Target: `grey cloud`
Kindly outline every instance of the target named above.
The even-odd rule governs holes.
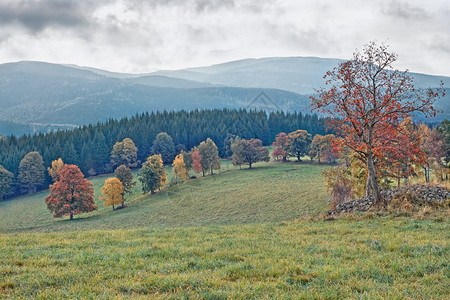
[[[448,56],[450,53],[450,35],[445,36],[439,35],[440,36],[435,35],[432,40],[428,45],[429,48],[433,50],[446,53]]]
[[[429,13],[424,9],[420,7],[412,5],[405,1],[392,1],[386,6],[382,6],[382,12],[390,17],[399,18],[409,21],[425,20],[431,17],[430,16]]]
[[[88,16],[86,14],[87,9],[85,9],[88,1],[64,0],[32,1],[18,0],[20,1],[2,2],[0,4],[0,25],[13,25],[17,24],[21,25],[31,32],[33,33],[37,33],[48,27],[52,26],[69,27],[84,26],[89,24]]]

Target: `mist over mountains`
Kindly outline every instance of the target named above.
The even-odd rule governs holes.
[[[309,96],[324,84],[323,75],[338,64],[342,60],[308,57],[290,57],[284,58],[245,59],[211,66],[169,71],[161,71],[145,74],[127,74],[110,72],[93,68],[37,62],[23,62],[0,64],[0,134],[13,134],[20,135],[25,133],[44,132],[57,129],[65,129],[106,120],[110,118],[119,118],[147,111],[208,109],[215,108],[243,108],[273,110],[298,111],[309,113]],[[437,87],[442,79],[446,88],[450,85],[450,77],[419,74],[412,73],[417,88]],[[445,111],[437,117],[436,121],[450,117],[450,98],[447,96],[437,102],[436,108]]]

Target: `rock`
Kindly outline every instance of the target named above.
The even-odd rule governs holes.
[[[410,186],[388,190],[381,190],[381,197],[388,203],[392,201],[392,199],[408,194],[412,194],[417,201],[419,201],[431,203],[436,202],[438,203],[443,202],[450,198],[450,192],[444,188],[440,187],[433,187],[425,185],[414,185]],[[333,215],[341,213],[348,213],[358,211],[367,211],[373,206],[374,200],[372,196],[366,197],[365,196],[358,199],[356,199],[337,205],[335,210],[328,211],[328,215]]]

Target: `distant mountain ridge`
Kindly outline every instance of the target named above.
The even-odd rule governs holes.
[[[116,73],[93,68],[26,61],[0,65],[0,134],[23,133],[52,130],[59,128],[64,129],[114,118],[119,118],[147,111],[166,110],[225,108],[243,108],[268,109],[261,101],[254,101],[261,93],[270,99],[273,110],[279,109],[288,111],[299,110],[306,112],[310,102],[309,95],[324,84],[323,75],[343,60],[308,57],[274,58],[247,59],[209,66],[170,71],[159,71],[146,74],[132,74]],[[437,87],[440,81],[444,81],[446,87],[450,86],[450,77],[411,73],[418,88]],[[450,98],[448,96],[437,103],[437,108],[445,112],[438,119],[450,118]]]

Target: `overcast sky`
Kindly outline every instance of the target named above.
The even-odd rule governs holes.
[[[161,69],[174,69],[219,63],[238,59],[277,56],[313,56],[349,59],[355,50],[372,40],[389,44],[391,50],[400,55],[396,67],[416,72],[450,76],[450,0],[409,1],[365,0],[313,0],[309,1],[291,0],[284,1],[228,0],[6,0],[0,0],[0,63],[23,60],[33,60],[89,66],[113,71],[140,73]]]

